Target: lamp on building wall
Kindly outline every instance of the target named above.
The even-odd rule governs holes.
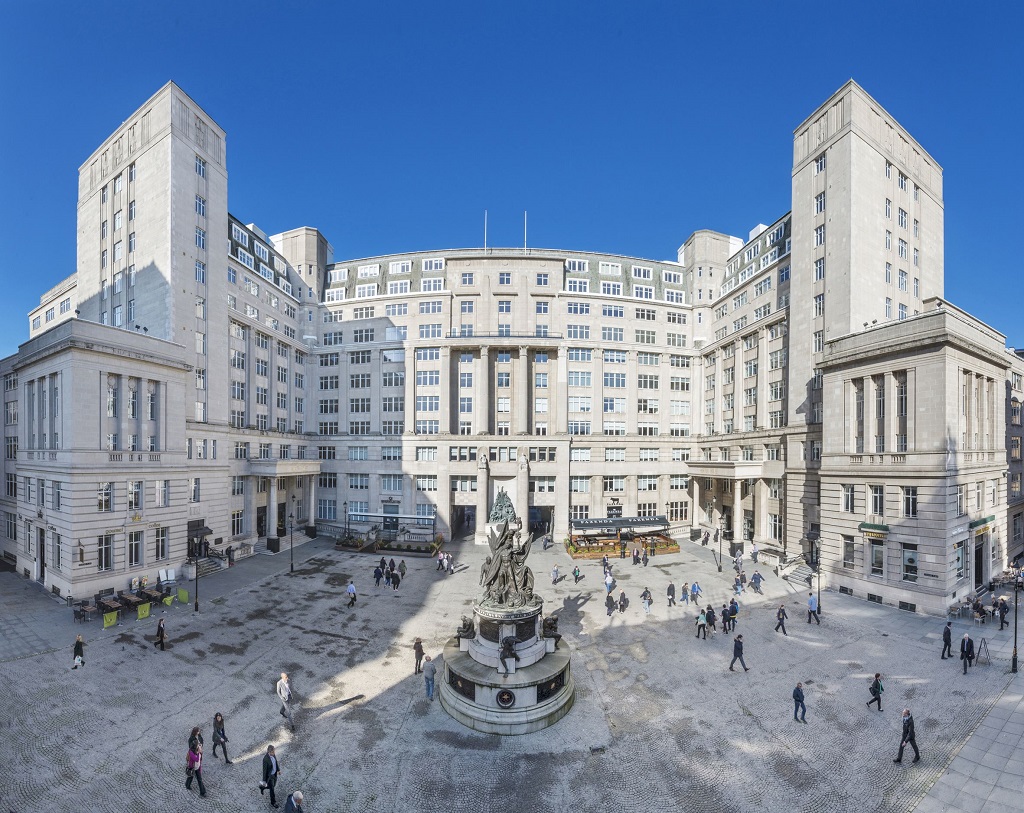
[[[349,520],[348,505],[347,501],[343,502],[344,525],[344,529],[346,540],[349,535]]]
[[[821,600],[821,578],[822,574],[821,567],[821,541],[820,536],[815,542],[816,550],[815,559],[816,563],[817,585],[817,609],[819,616],[822,611]]]

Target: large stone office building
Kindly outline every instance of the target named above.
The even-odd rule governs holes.
[[[1004,336],[944,301],[942,169],[908,133],[856,84],[850,81],[795,130],[791,211],[742,239],[708,231],[692,233],[671,261],[545,249],[457,249],[335,261],[330,243],[314,228],[269,235],[227,213],[226,135],[186,94],[169,83],[128,119],[80,168],[77,273],[49,291],[30,315],[30,339],[0,365],[6,392],[3,555],[54,592],[79,597],[181,563],[191,538],[237,547],[296,528],[362,532],[382,520],[411,533],[459,533],[479,526],[497,490],[506,489],[530,523],[564,535],[570,519],[665,515],[682,540],[711,533],[788,555],[820,557],[824,582],[861,597],[933,612],[974,590],[1024,547],[1021,484],[1021,356],[1006,348]]]

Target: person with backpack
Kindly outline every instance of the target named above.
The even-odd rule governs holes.
[[[641,602],[646,615],[650,615],[650,609],[653,598],[651,593],[646,586],[641,595]]]
[[[697,632],[695,637],[699,638],[703,637],[705,641],[707,637],[707,620],[705,610],[700,610],[696,622]]]
[[[866,704],[869,708],[872,703],[877,703],[877,709],[880,713],[883,710],[881,704],[884,691],[884,687],[882,683],[880,673],[875,673],[874,678],[869,688],[872,698]]]
[[[713,639],[717,631],[717,618],[713,607],[709,604],[705,611],[705,615],[708,626],[710,628],[712,637]]]
[[[780,604],[776,614],[777,620],[777,624],[774,628],[776,632],[781,628],[783,634],[788,636],[785,626],[785,621],[788,617],[788,615],[784,604]]]
[[[574,585],[578,584],[581,577],[581,572],[578,565],[573,568],[572,574],[574,578]]]

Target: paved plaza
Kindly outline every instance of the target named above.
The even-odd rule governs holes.
[[[572,562],[560,548],[535,549],[529,560],[547,613],[557,613],[563,642],[573,650],[576,705],[557,726],[533,735],[505,738],[465,730],[425,697],[422,678],[413,674],[412,640],[422,636],[427,653],[438,654],[474,601],[485,548],[456,544],[457,574],[441,575],[431,560],[406,558],[410,573],[398,591],[372,586],[373,556],[338,551],[319,538],[295,548],[295,574],[289,574],[289,554],[254,556],[201,581],[201,613],[179,603],[166,610],[167,652],[153,648],[156,617],[102,630],[100,623],[73,624],[71,612],[13,573],[0,573],[0,763],[11,767],[0,794],[0,811],[246,811],[270,808],[257,789],[265,746],[275,744],[282,767],[279,803],[295,788],[306,793],[306,812],[518,809],[537,811],[873,811],[1020,809],[1024,700],[1008,666],[1013,632],[954,623],[954,642],[966,631],[989,642],[993,661],[963,677],[959,660],[940,661],[942,619],[925,618],[825,592],[822,626],[806,624],[807,589],[769,576],[763,597],[745,594],[738,626],[750,672],[730,672],[732,636],[697,641],[691,607],[666,608],[665,586],[698,579],[717,611],[731,592],[707,549],[685,543],[681,553],[656,557],[647,568],[613,559],[618,584],[632,600],[627,612],[607,617],[599,562],[581,563],[585,579],[573,586]],[[192,725],[204,726],[206,799],[184,789],[186,741]],[[913,709],[922,762],[894,765],[904,705]],[[298,703],[295,734],[282,724],[273,688],[281,670],[290,673]],[[212,758],[211,720],[216,711],[224,713],[233,766]],[[885,676],[884,712],[866,709],[868,682],[876,670]],[[794,723],[791,693],[798,679],[806,685],[808,725]],[[75,633],[87,639],[85,670],[70,671]],[[788,638],[772,631],[779,602],[790,610]],[[361,593],[356,608],[347,610],[341,593],[351,577]],[[646,617],[638,596],[648,586],[657,600]],[[556,561],[566,577],[552,587],[549,573]]]

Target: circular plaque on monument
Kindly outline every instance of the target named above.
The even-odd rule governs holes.
[[[515,695],[511,690],[503,689],[496,694],[496,701],[499,706],[506,709],[514,706],[516,701]]]

